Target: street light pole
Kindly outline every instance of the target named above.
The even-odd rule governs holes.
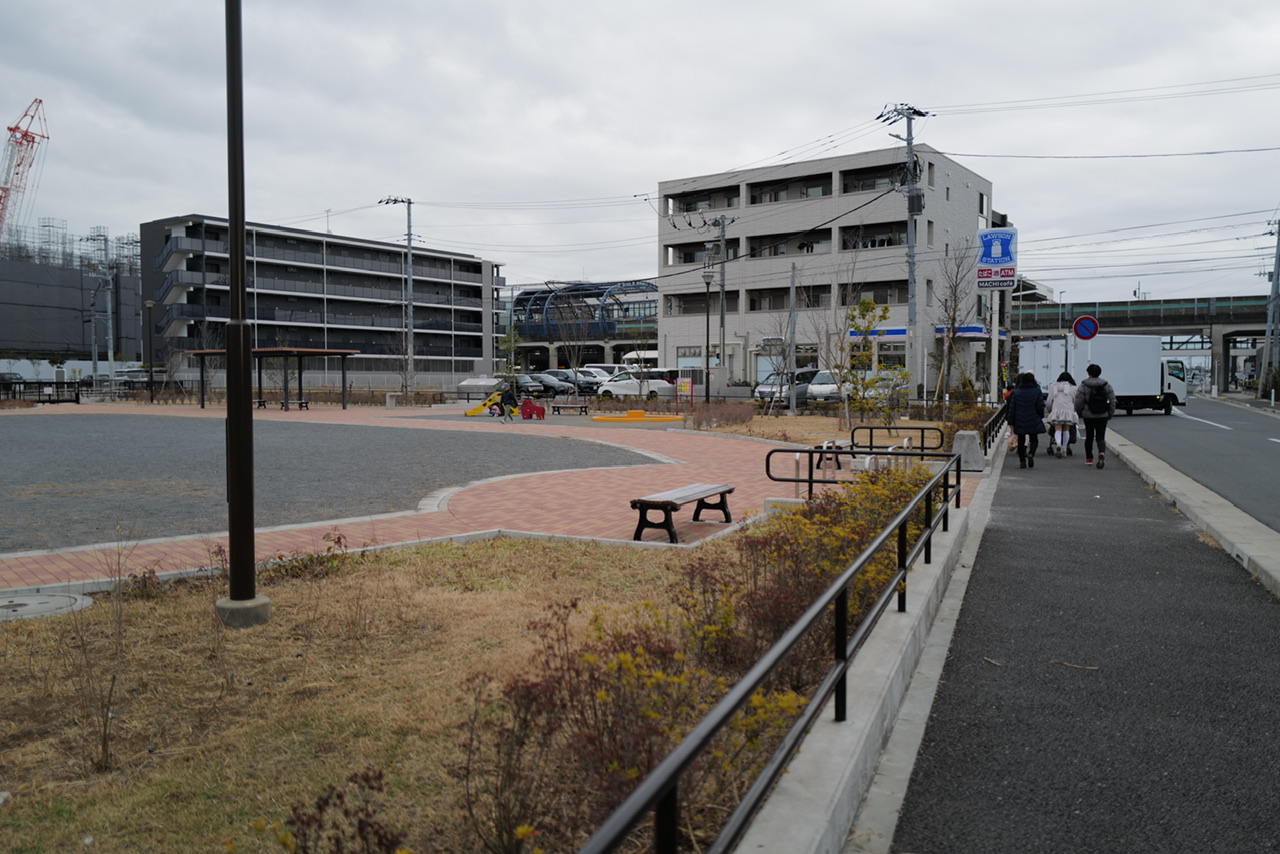
[[[704,403],[709,404],[710,400],[710,305],[710,287],[714,274],[710,266],[704,266],[702,277],[705,288],[705,342],[703,358],[704,376]]]
[[[1060,315],[1059,320],[1059,324],[1060,328],[1065,329],[1064,322],[1064,315],[1065,305],[1063,301],[1063,297],[1065,294],[1065,290],[1058,290],[1059,312]]]
[[[154,356],[153,333],[154,324],[152,310],[155,304],[155,300],[146,300],[144,304],[147,310],[146,315],[147,323],[146,332],[149,402],[155,403],[154,382]]]

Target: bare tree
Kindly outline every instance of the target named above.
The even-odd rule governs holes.
[[[819,360],[819,366],[828,369],[835,383],[840,402],[838,427],[843,428],[851,422],[847,390],[851,377],[853,352],[856,344],[852,333],[856,309],[861,301],[861,285],[854,281],[857,270],[858,250],[854,249],[843,256],[844,260],[833,268],[829,301],[824,310],[811,313],[808,317]]]
[[[558,353],[563,353],[569,368],[576,373],[584,361],[586,344],[589,339],[597,307],[578,294],[568,294],[561,292],[550,297],[545,310],[544,321],[550,346]],[[578,384],[574,381],[575,397],[578,391]]]
[[[967,238],[954,252],[941,260],[939,265],[941,286],[937,294],[938,316],[944,333],[937,343],[934,357],[938,370],[938,385],[935,396],[939,399],[953,388],[953,369],[958,372],[961,385],[970,386],[974,383],[956,346],[958,329],[974,319],[976,302],[973,298],[978,252],[974,242]]]

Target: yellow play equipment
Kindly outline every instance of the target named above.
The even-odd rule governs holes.
[[[491,406],[499,405],[501,398],[501,391],[495,391],[478,406],[465,412],[465,416],[476,416],[488,413]]]
[[[643,410],[629,410],[624,413],[592,416],[592,420],[606,422],[652,422],[675,421],[683,420],[684,416],[680,414],[649,414]]]

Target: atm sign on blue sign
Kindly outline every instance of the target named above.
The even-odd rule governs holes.
[[[979,251],[976,274],[979,288],[1010,288],[1016,285],[1016,265],[1017,231],[1011,227],[1001,229],[983,229],[978,231]]]

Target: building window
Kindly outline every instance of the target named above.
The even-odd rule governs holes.
[[[906,245],[906,223],[881,223],[858,226],[848,226],[840,228],[841,250],[845,251]]]
[[[935,188],[935,164],[931,162],[927,164],[927,184],[929,188]]]
[[[926,234],[927,246],[931,247],[934,245],[935,227],[935,223],[931,220],[927,220]]]

